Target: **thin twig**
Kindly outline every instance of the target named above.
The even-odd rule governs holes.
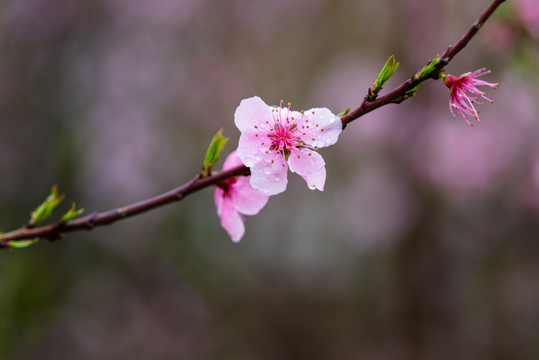
[[[52,240],[60,238],[63,233],[79,230],[90,230],[98,226],[107,225],[125,218],[133,216],[173,202],[180,201],[190,194],[210,186],[215,185],[222,181],[232,177],[249,174],[249,169],[243,165],[240,165],[207,177],[202,179],[197,177],[185,184],[177,188],[151,198],[132,204],[122,207],[99,213],[95,213],[64,223],[57,223],[38,227],[30,228],[25,227],[6,233],[0,235],[0,248],[5,247],[9,247],[9,241],[38,238]]]
[[[408,80],[387,94],[372,101],[368,101],[366,97],[360,106],[341,118],[344,128],[349,123],[358,118],[382,106],[392,103],[399,103],[408,98],[406,94],[429,78],[418,79],[413,77]],[[449,46],[439,58],[440,60],[434,68],[431,78],[437,78],[440,72],[468,43],[478,31],[490,16],[504,0],[494,0],[483,12],[476,21],[458,41],[455,45]]]

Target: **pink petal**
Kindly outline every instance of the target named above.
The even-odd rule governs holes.
[[[224,191],[222,188],[216,187],[216,190],[214,194],[214,202],[216,206],[218,215],[220,218],[222,211],[222,207]]]
[[[236,125],[241,132],[254,132],[255,130],[254,126],[267,121],[272,121],[272,116],[270,107],[264,103],[262,99],[256,96],[242,100],[235,112],[234,119]]]
[[[301,139],[308,145],[320,148],[332,145],[336,143],[342,130],[342,123],[340,118],[335,115],[327,108],[314,108],[304,112],[305,121],[304,119],[302,126],[306,127],[301,131],[305,134]]]
[[[239,242],[245,232],[245,228],[242,216],[233,208],[232,203],[229,198],[223,198],[220,217],[222,226],[227,232],[231,238],[233,242]]]
[[[226,169],[232,168],[239,165],[243,164],[236,151],[234,151],[228,155],[223,165],[223,170],[228,170]]]
[[[285,191],[287,183],[287,174],[288,166],[282,154],[266,154],[267,157],[253,165],[250,169],[251,171],[251,176],[250,183],[252,187],[258,190],[263,194],[268,196],[277,194]]]
[[[289,158],[288,162],[291,171],[299,174],[306,181],[309,188],[323,191],[326,177],[325,163],[322,157],[318,152],[307,149],[300,149],[294,148]]]
[[[265,145],[267,145],[261,136],[256,137],[254,133],[242,133],[240,137],[238,147],[236,151],[237,154],[245,166],[250,167],[262,160],[263,157],[266,156],[265,151],[269,148]]]
[[[249,177],[244,176],[238,178],[232,189],[232,198],[231,196],[232,203],[235,209],[242,214],[249,215],[256,215],[266,204],[268,202],[269,196],[263,194],[257,190],[252,188]]]

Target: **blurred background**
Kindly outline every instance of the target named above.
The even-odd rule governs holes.
[[[498,90],[484,89],[495,102],[481,107],[481,122],[470,128],[462,118],[452,118],[448,107],[449,93],[441,81],[424,83],[415,97],[399,105],[389,105],[350,123],[335,146],[322,150],[328,174],[324,192],[310,191],[300,177],[290,173],[288,191],[272,198],[258,216],[247,218],[246,235],[239,244],[233,244],[219,224],[210,188],[178,203],[90,232],[72,233],[52,244],[45,241],[26,249],[0,252],[0,359],[406,359],[539,359],[539,47],[539,12],[534,0],[508,1],[446,69],[455,76],[487,66],[493,72],[482,79],[501,83]],[[402,64],[385,89],[396,87],[460,37],[489,1],[398,0],[362,1],[338,0],[120,0],[86,1],[9,0],[0,2],[0,229],[7,232],[27,223],[30,212],[45,198],[54,182],[67,196],[63,211],[74,201],[88,213],[121,206],[167,191],[191,179],[199,171],[209,140],[221,126],[230,140],[224,155],[235,149],[239,135],[232,116],[241,99],[259,95],[270,105],[289,100],[294,110],[328,106],[334,113],[358,105],[390,54]]]

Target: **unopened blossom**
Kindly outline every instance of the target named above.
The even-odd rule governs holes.
[[[269,196],[264,195],[250,185],[250,176],[239,176],[224,180],[218,184],[214,195],[214,199],[222,226],[227,232],[233,241],[237,242],[243,237],[245,230],[243,215],[256,215],[267,203]],[[232,152],[225,161],[222,169],[225,170],[243,164],[236,152]]]
[[[496,88],[500,85],[496,83],[490,83],[482,80],[478,80],[477,78],[491,72],[483,68],[472,72],[466,73],[457,78],[457,77],[450,75],[442,75],[445,84],[450,90],[450,96],[449,105],[451,113],[455,116],[454,109],[455,107],[460,115],[471,125],[472,125],[466,116],[470,116],[479,121],[478,111],[475,108],[474,104],[483,105],[477,98],[478,97],[482,98],[492,103],[493,101],[485,96],[484,92],[479,90],[476,86],[488,86],[492,88]]]
[[[288,168],[301,176],[306,181],[309,188],[323,191],[326,177],[325,163],[322,157],[318,152],[318,148],[334,145],[342,129],[341,119],[326,108],[314,108],[307,111],[291,111],[289,102],[288,107],[283,107],[283,101],[279,107],[268,106],[262,99],[257,96],[242,100],[235,113],[235,123],[241,132],[237,153],[244,164],[250,168],[251,174],[250,184],[256,189],[267,195],[274,195],[282,192],[286,189]]]

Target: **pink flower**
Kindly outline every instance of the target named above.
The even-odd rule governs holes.
[[[485,93],[477,89],[477,86],[489,86],[492,88],[496,88],[500,85],[496,83],[490,83],[482,80],[478,80],[477,78],[490,72],[483,68],[472,72],[466,73],[457,78],[451,75],[442,75],[445,84],[451,91],[449,103],[451,113],[455,116],[453,108],[456,108],[462,117],[471,125],[472,125],[467,118],[466,115],[474,117],[478,121],[480,119],[473,103],[483,105],[474,95],[476,95],[492,103],[493,101],[485,96]]]
[[[250,184],[265,195],[274,195],[282,192],[286,189],[288,166],[291,171],[299,174],[306,181],[309,188],[323,191],[326,175],[325,162],[316,149],[335,144],[342,129],[341,119],[326,108],[316,108],[299,112],[290,110],[290,102],[287,108],[282,108],[282,101],[279,107],[268,106],[257,96],[242,100],[235,113],[235,123],[241,132],[237,153],[243,163],[250,168],[251,174]]]
[[[226,230],[229,235],[234,242],[238,242],[243,236],[245,231],[243,215],[256,215],[267,203],[269,197],[252,188],[249,181],[250,176],[239,176],[228,179],[218,184],[214,195],[214,199],[217,209],[218,216],[220,217],[222,227]],[[234,150],[226,159],[223,166],[224,170],[243,164]]]

